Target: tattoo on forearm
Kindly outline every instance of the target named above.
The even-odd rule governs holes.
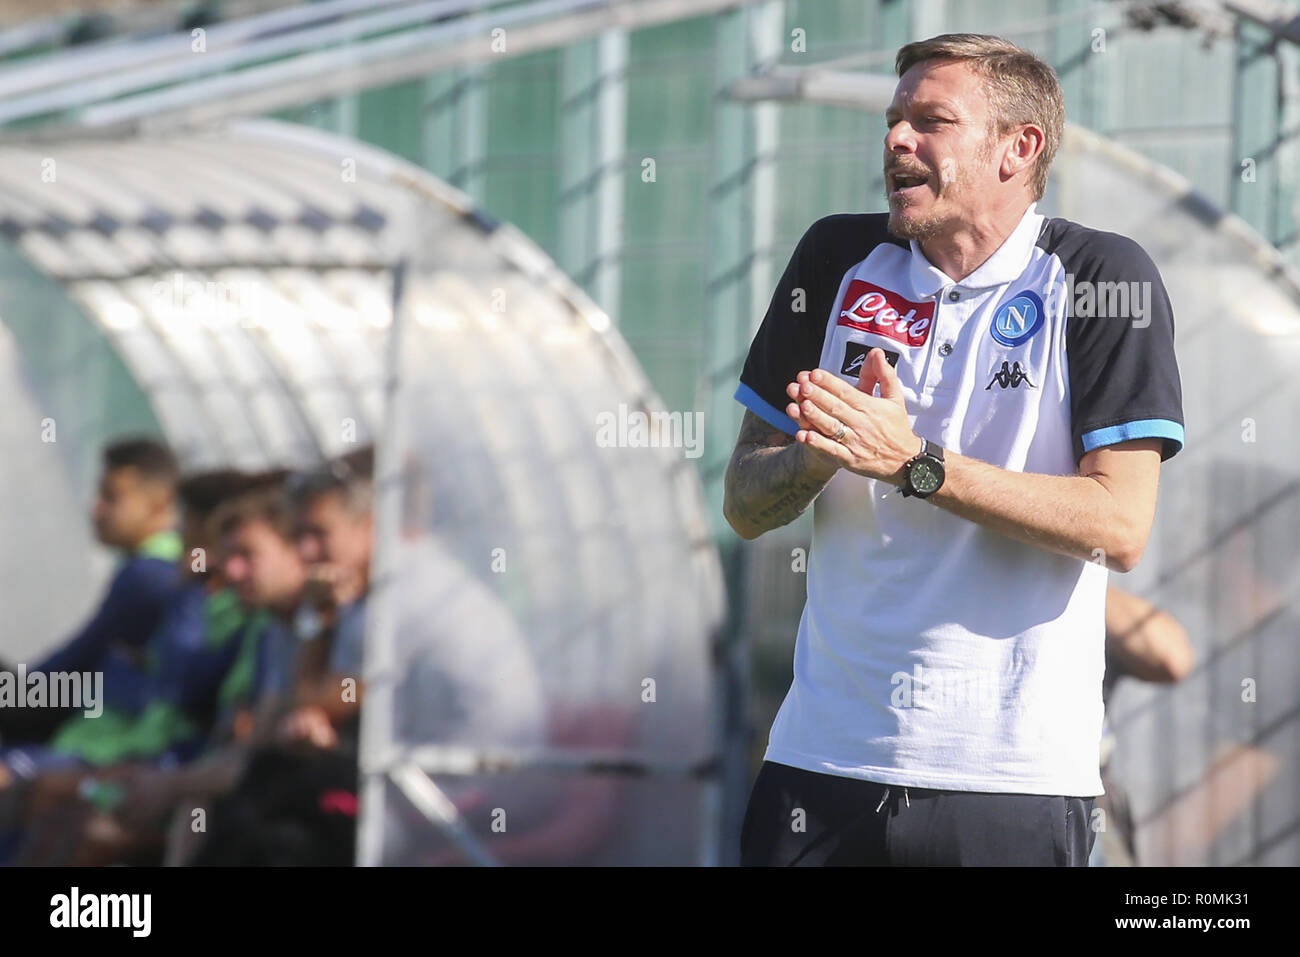
[[[751,525],[767,530],[788,524],[804,512],[830,480],[810,475],[807,468],[806,447],[794,443],[792,437],[774,430],[751,412],[747,412],[727,474],[727,491],[733,515]]]

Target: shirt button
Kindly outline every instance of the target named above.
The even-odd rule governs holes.
[[[958,301],[961,295],[959,291],[954,289],[948,294],[948,299],[951,301]]]
[[[951,342],[944,342],[939,349],[940,355],[947,356],[953,351],[953,347]]]

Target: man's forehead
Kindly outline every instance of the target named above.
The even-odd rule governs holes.
[[[141,484],[142,476],[138,468],[133,465],[123,465],[105,470],[101,476],[101,486],[116,488],[129,488]]]
[[[985,100],[980,77],[965,64],[957,61],[926,61],[910,68],[898,82],[890,109],[924,106],[942,107],[967,113],[975,112]]]
[[[226,540],[236,545],[245,545],[260,540],[277,536],[275,530],[265,517],[258,515],[252,515],[243,519],[227,533]]]
[[[948,97],[927,95],[908,95],[900,92],[896,94],[888,110],[896,112],[910,108],[916,110],[934,109],[965,113],[970,111],[969,107]]]
[[[302,519],[319,521],[340,515],[346,511],[346,492],[340,488],[330,488],[319,492],[313,495],[300,505],[298,513]]]

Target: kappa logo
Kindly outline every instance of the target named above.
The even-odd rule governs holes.
[[[864,343],[851,341],[846,343],[844,357],[840,371],[842,375],[860,376],[866,356],[874,346]],[[891,366],[897,367],[899,353],[888,350],[883,350],[887,360]]]
[[[851,281],[843,299],[837,325],[877,334],[909,346],[919,346],[925,343],[932,325],[935,308],[935,302],[913,302],[894,292],[865,281],[856,279]]]
[[[1003,389],[1011,388],[1016,389],[1023,381],[1031,388],[1036,388],[1027,375],[1021,368],[1019,362],[1010,363],[1007,361],[1003,361],[1000,369],[994,372],[990,381],[986,387],[986,391],[990,389],[995,382]]]

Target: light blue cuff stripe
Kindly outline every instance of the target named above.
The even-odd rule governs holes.
[[[799,431],[799,426],[793,419],[767,402],[751,388],[742,382],[738,387],[733,397],[751,411],[769,424],[793,436]]]
[[[1164,419],[1145,419],[1133,421],[1088,432],[1081,436],[1082,447],[1085,452],[1098,448],[1133,439],[1158,437],[1173,441],[1176,445],[1165,459],[1182,449],[1184,442],[1184,427],[1176,422]]]

